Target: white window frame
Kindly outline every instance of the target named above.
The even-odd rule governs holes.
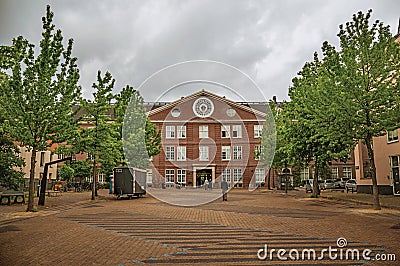
[[[146,184],[152,184],[152,170],[147,170],[146,173]]]
[[[331,169],[331,178],[334,179],[339,178],[339,170],[337,166],[333,166]]]
[[[177,161],[186,161],[186,146],[177,146]]]
[[[177,183],[182,184],[186,184],[186,170],[184,169],[178,169],[177,172]]]
[[[397,142],[399,141],[398,130],[399,129],[395,129],[395,130],[388,131],[387,134],[387,141],[388,143]]]
[[[185,125],[183,126],[177,126],[178,135],[178,139],[185,139],[186,137],[186,127]]]
[[[221,151],[221,157],[223,161],[229,161],[231,158],[231,147],[229,146],[222,146]],[[225,153],[225,157],[224,155]]]
[[[199,138],[208,138],[208,125],[200,125],[199,128]]]
[[[231,169],[226,168],[226,170],[225,168],[222,172],[222,180],[223,180],[226,179],[224,180],[228,183],[228,187],[231,187],[231,180],[232,182],[231,175]]]
[[[261,138],[262,136],[263,125],[254,125],[254,138]]]
[[[232,128],[232,137],[235,138],[242,138],[242,125],[233,125]]]
[[[230,125],[221,125],[221,138],[230,138]]]
[[[104,183],[104,174],[102,173],[98,173],[98,177],[97,181],[100,183]]]
[[[352,179],[352,168],[349,166],[344,166],[343,169],[343,177],[349,178]]]
[[[310,175],[308,167],[304,167],[306,168],[302,168],[300,172],[300,176],[301,180],[307,180],[311,178],[309,177]]]
[[[235,184],[239,184],[243,182],[243,172],[241,168],[234,168],[233,171],[233,183]]]
[[[175,159],[175,147],[173,146],[166,146],[165,148],[165,152],[166,160],[170,161],[174,161]]]
[[[242,160],[242,146],[233,146],[233,160]]]
[[[209,147],[207,146],[199,146],[199,161],[209,161]]]
[[[175,137],[175,126],[166,126],[166,139],[174,139]]]
[[[166,169],[165,172],[165,182],[168,183],[175,183],[175,170],[173,169]],[[172,182],[171,180],[172,177]]]
[[[266,183],[265,182],[265,169],[263,168],[256,168],[255,171],[255,176],[256,184]]]

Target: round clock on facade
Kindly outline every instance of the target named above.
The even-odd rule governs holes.
[[[214,110],[214,106],[212,102],[212,101],[207,98],[206,98],[203,97],[196,100],[193,105],[193,110],[196,115],[203,118],[211,116]]]

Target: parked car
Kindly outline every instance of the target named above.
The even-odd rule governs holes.
[[[335,181],[332,179],[327,179],[324,181],[323,188],[326,189],[331,189],[335,188]]]
[[[347,192],[350,190],[353,192],[353,191],[357,191],[357,184],[355,179],[349,179],[345,184],[345,188]]]
[[[334,180],[335,184],[335,188],[345,188],[345,183],[351,178],[338,178]]]
[[[308,179],[307,181],[306,179],[305,185],[306,193],[314,191],[313,190],[313,179]],[[319,189],[321,190],[323,189],[324,181],[320,180],[318,182]]]

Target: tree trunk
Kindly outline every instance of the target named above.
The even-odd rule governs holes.
[[[93,174],[92,189],[92,193],[91,200],[95,200],[96,196],[96,175],[97,177],[96,168],[96,162],[94,158],[93,163]]]
[[[372,136],[370,136],[365,140],[367,148],[370,161],[370,168],[372,183],[372,190],[374,202],[374,208],[375,210],[379,210],[381,209],[379,197],[379,193],[376,175],[376,168],[374,158],[374,153],[372,141]]]
[[[318,198],[319,192],[318,175],[318,169],[317,156],[315,160],[315,166],[314,164],[315,170],[315,171],[313,179],[313,192],[312,197],[314,198]]]
[[[270,166],[268,169],[267,187],[269,191],[270,189],[271,191],[270,182],[271,168]]]
[[[32,151],[31,158],[30,172],[29,185],[29,192],[28,201],[27,212],[32,212],[34,209],[34,196],[35,190],[34,185],[35,173],[36,159],[36,155],[37,149],[34,147],[33,147],[31,153]]]

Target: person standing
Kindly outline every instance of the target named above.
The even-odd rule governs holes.
[[[207,190],[208,189],[209,183],[208,179],[205,179],[204,186],[205,190]]]
[[[222,194],[223,198],[222,196],[223,201],[227,201],[227,200],[228,184],[224,178],[221,183]]]

